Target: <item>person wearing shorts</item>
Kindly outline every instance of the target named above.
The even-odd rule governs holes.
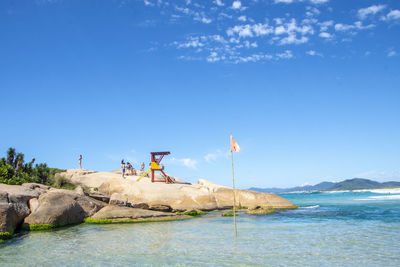
[[[123,159],[121,162],[122,177],[125,178],[125,164]]]

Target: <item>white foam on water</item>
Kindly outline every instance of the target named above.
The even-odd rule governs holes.
[[[320,207],[319,205],[316,205],[312,206],[301,207],[299,208],[308,209],[314,209]]]
[[[373,196],[366,198],[361,199],[357,199],[355,200],[363,201],[380,200],[400,200],[400,195],[388,195],[384,196]]]
[[[367,192],[383,194],[400,194],[400,188],[391,188],[387,189],[366,189],[348,190],[328,191],[324,191],[323,193],[335,193],[352,192]]]
[[[400,188],[392,188],[390,189],[367,189],[357,190],[353,190],[353,192],[368,192],[384,194],[400,194]]]

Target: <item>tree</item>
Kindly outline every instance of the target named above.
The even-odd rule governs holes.
[[[13,166],[14,166],[15,152],[15,148],[12,148],[10,147],[7,152],[7,157],[6,164]]]

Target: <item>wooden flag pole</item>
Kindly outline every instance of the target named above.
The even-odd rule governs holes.
[[[233,156],[233,152],[231,148],[232,169],[233,186],[233,214],[234,220],[235,236],[235,241],[237,238],[237,234],[236,217],[236,201],[235,190],[234,175],[234,171]]]

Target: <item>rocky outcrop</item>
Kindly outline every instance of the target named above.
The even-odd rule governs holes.
[[[187,210],[206,210],[225,209],[232,208],[233,204],[233,189],[218,185],[205,180],[200,180],[198,184],[175,184],[153,183],[147,178],[137,181],[133,179],[113,178],[103,183],[99,188],[99,192],[111,196],[110,203],[113,199],[113,204],[128,205],[132,206],[138,203],[147,203],[149,207],[162,205],[171,207],[174,211]],[[244,207],[263,206],[271,207],[271,209],[281,209],[296,208],[294,204],[281,197],[274,194],[270,194],[246,190],[235,190],[236,194],[236,205]]]
[[[124,221],[126,222],[128,221],[132,222],[140,220],[138,219],[157,220],[161,219],[163,220],[170,219],[174,219],[189,218],[188,216],[171,213],[142,209],[110,205],[103,208],[98,212],[91,217],[91,222],[101,222],[105,220],[112,220],[108,222],[120,222]]]
[[[28,205],[28,203],[31,199],[39,197],[40,193],[28,187],[13,185],[0,184],[0,239],[10,238],[17,227],[21,224],[24,219],[30,212]]]
[[[83,195],[78,194],[74,191],[55,189],[57,190],[51,190],[46,193],[41,195],[38,200],[38,206],[24,221],[24,227],[33,230],[37,229],[52,228],[59,226],[83,222],[84,218],[92,215],[105,206],[105,203],[95,200]]]
[[[194,209],[199,210],[213,210],[218,208],[214,197],[210,194],[208,189],[197,185],[183,184],[152,183],[149,179],[143,179],[138,182],[132,179],[115,178],[108,180],[100,186],[99,191],[104,194],[112,196],[117,193],[127,199],[127,203],[134,205],[138,203],[146,203],[151,207],[160,205],[169,206],[174,210],[178,211],[183,210],[190,210]]]
[[[263,193],[254,191],[237,189],[235,192],[236,206],[243,207],[265,206],[274,209],[284,209],[297,208],[294,204],[279,196],[274,194]],[[232,208],[233,204],[233,190],[229,188],[219,188],[214,191],[210,193],[215,197],[217,204],[218,208],[223,209]]]
[[[112,205],[126,206],[127,204],[127,197],[125,195],[118,193],[113,193],[110,197],[109,204]]]
[[[72,183],[78,185],[80,185],[92,188],[97,188],[104,182],[109,179],[113,177],[120,177],[122,176],[115,173],[109,172],[99,172],[82,169],[70,169],[65,172],[55,174],[57,175],[55,176],[61,176],[67,179]]]

